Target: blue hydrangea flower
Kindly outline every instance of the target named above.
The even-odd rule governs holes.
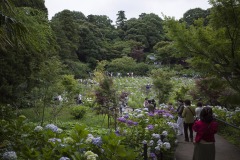
[[[51,138],[47,141],[49,142],[53,142],[53,143],[57,142],[61,143],[61,139],[55,138]]]
[[[93,144],[97,146],[101,146],[102,145],[102,141],[101,137],[96,137],[98,138],[93,138],[92,140],[92,144]]]
[[[58,160],[71,160],[67,157],[62,157]]]
[[[153,132],[152,137],[156,139],[160,139],[160,134],[156,134],[154,133]]]
[[[4,153],[2,158],[4,159],[2,160],[17,160],[17,156],[15,152],[13,151],[9,151]]]
[[[53,131],[54,132],[58,132],[58,127],[53,124],[47,124],[45,127],[45,129],[48,129]]]

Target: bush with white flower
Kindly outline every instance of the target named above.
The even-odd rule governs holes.
[[[124,113],[126,114],[118,118],[118,129],[116,132],[117,135],[125,138],[125,143],[131,147],[133,147],[141,153],[142,152],[143,142],[147,144],[148,148],[148,158],[158,157],[161,155],[166,155],[172,157],[175,150],[176,142],[175,144],[176,138],[176,130],[178,126],[175,122],[174,117],[169,111],[163,110],[157,110],[153,113],[149,113],[142,109],[137,109],[135,111],[128,113]]]
[[[123,144],[123,138],[118,137],[115,133],[109,133],[109,131],[104,135],[95,135],[91,134],[85,126],[75,125],[71,130],[65,131],[61,129],[55,124],[48,124],[44,127],[36,126],[32,123],[30,123],[23,119],[23,117],[19,117],[18,119],[9,121],[1,120],[0,123],[1,126],[0,131],[1,136],[0,139],[2,143],[0,153],[0,159],[8,160],[23,159],[45,159],[60,160],[64,160],[77,159],[75,160],[86,159],[92,160],[99,159],[135,159],[137,155],[134,150]],[[7,150],[15,150],[13,151],[6,151]]]

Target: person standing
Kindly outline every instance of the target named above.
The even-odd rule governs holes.
[[[178,106],[177,111],[178,117],[177,121],[178,127],[178,135],[183,135],[184,131],[183,123],[182,112],[183,114],[184,105],[183,100],[178,100],[177,103],[178,101]]]
[[[147,108],[149,104],[149,102],[148,98],[145,98],[143,105],[144,108]]]
[[[202,102],[198,102],[197,105],[197,107],[195,109],[196,116],[196,120],[199,120],[200,118],[200,114],[202,110]]]
[[[184,129],[185,141],[188,142],[189,142],[189,141],[188,130],[190,134],[190,141],[193,142],[193,132],[192,128],[194,121],[195,112],[195,108],[191,106],[191,102],[190,100],[186,100],[184,101],[185,107],[183,111],[182,116],[184,120]]]
[[[218,127],[218,123],[214,120],[213,115],[212,109],[209,107],[204,107],[201,112],[200,115],[200,120],[195,122],[193,126],[193,129],[196,133],[193,157],[193,160],[215,160],[215,139],[214,135],[217,133]]]

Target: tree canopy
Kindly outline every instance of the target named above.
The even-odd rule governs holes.
[[[189,58],[188,62],[190,62],[195,69],[200,71],[207,76],[215,75],[216,76],[225,79],[232,88],[239,92],[240,92],[239,80],[240,70],[240,47],[239,33],[240,25],[240,9],[239,0],[211,0],[210,3],[212,4],[211,13],[209,16],[209,25],[205,26],[203,19],[199,19],[193,23],[195,24],[187,27],[186,23],[180,23],[170,18],[166,18],[167,22],[167,29],[169,37],[173,40],[178,49],[180,49],[182,53],[187,54]]]

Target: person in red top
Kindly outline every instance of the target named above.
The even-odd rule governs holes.
[[[196,121],[193,126],[192,128],[196,133],[194,151],[193,156],[193,160],[215,160],[215,139],[214,135],[217,133],[218,127],[218,123],[214,120],[213,115],[212,109],[209,107],[204,107],[201,112],[200,115],[200,121]]]

